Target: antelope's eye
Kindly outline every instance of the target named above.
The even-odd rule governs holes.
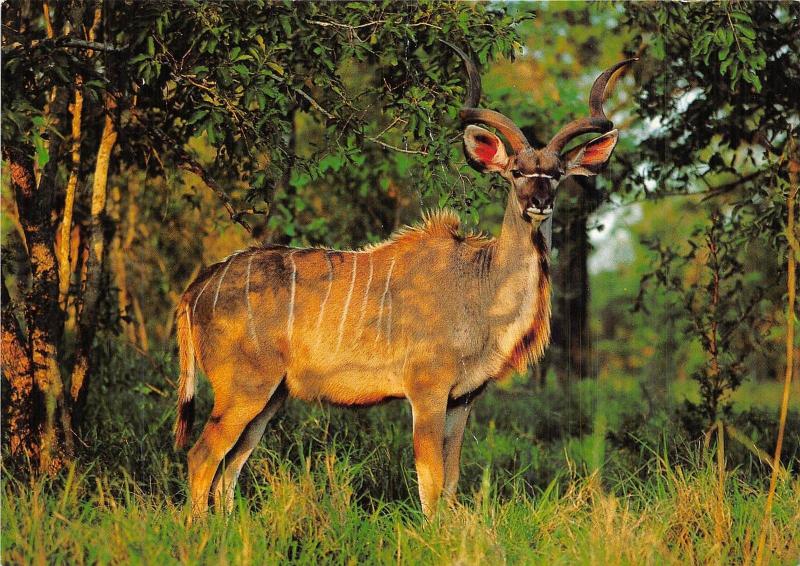
[[[522,177],[522,174],[520,170],[516,169],[511,171],[512,175],[515,179]]]

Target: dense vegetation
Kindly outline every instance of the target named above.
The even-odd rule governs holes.
[[[86,418],[95,424],[84,435],[84,458],[57,478],[30,482],[5,478],[2,510],[4,559],[10,563],[185,562],[275,563],[290,559],[300,563],[552,563],[613,564],[619,563],[752,562],[766,495],[767,469],[736,443],[725,444],[729,467],[721,483],[712,454],[680,432],[681,424],[660,411],[645,421],[647,404],[633,379],[604,379],[601,385],[586,380],[566,390],[554,383],[540,390],[520,383],[490,390],[481,400],[468,427],[462,463],[459,506],[426,524],[415,496],[410,412],[403,402],[362,410],[343,410],[292,401],[274,422],[244,472],[233,518],[213,516],[201,527],[186,528],[184,462],[171,450],[173,396],[159,369],[172,376],[172,363],[155,368],[131,354],[108,349],[109,361],[99,380],[123,392],[94,407]],[[767,549],[774,563],[791,563],[800,551],[800,495],[796,477],[786,476],[779,481]],[[749,405],[749,399],[774,397],[774,387],[752,385],[735,399],[742,408],[741,430],[767,447],[775,441],[774,410]],[[794,413],[790,454],[798,454],[800,422]]]
[[[791,563],[800,553],[800,394],[792,385],[795,266],[800,253],[794,219],[800,160],[797,144],[800,5],[795,3],[587,4],[506,5],[456,3],[104,2],[7,2],[3,4],[2,406],[2,559],[9,563],[50,562],[425,563]],[[455,207],[467,226],[496,231],[505,189],[500,181],[472,175],[463,160],[456,113],[463,96],[464,73],[457,56],[440,39],[470,50],[484,76],[484,104],[513,117],[533,140],[546,140],[567,120],[585,113],[588,86],[600,70],[629,55],[641,58],[605,105],[623,134],[610,166],[597,180],[564,183],[558,197],[554,229],[553,343],[543,363],[482,395],[466,431],[459,504],[426,523],[416,500],[409,409],[402,403],[353,411],[289,402],[246,467],[233,518],[213,516],[200,526],[186,527],[185,458],[171,449],[176,369],[173,313],[181,292],[202,267],[257,241],[350,248],[379,240],[429,207]],[[211,395],[202,390],[200,416],[208,414]]]

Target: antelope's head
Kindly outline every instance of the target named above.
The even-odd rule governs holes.
[[[570,175],[596,175],[609,159],[618,139],[618,132],[605,114],[602,107],[604,92],[614,72],[637,59],[630,59],[616,64],[601,74],[594,82],[589,98],[590,115],[567,124],[542,149],[534,149],[518,126],[505,116],[493,110],[477,108],[481,92],[480,76],[473,62],[458,48],[451,46],[463,58],[469,77],[469,83],[465,105],[459,114],[463,123],[467,124],[464,134],[464,149],[469,162],[476,170],[497,172],[510,182],[512,189],[510,197],[516,199],[520,213],[525,220],[537,226],[552,214],[556,190],[560,181]],[[565,151],[567,144],[576,137],[587,133],[602,133],[599,137]],[[505,137],[511,149],[510,154],[498,136],[474,123],[480,123],[493,127]]]

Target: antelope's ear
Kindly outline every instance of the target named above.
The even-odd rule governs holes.
[[[618,141],[618,130],[614,129],[603,135],[587,142],[572,149],[562,158],[566,169],[565,176],[572,175],[577,175],[592,176],[597,174],[608,161]]]
[[[465,130],[464,135],[464,150],[470,164],[472,166],[479,171],[503,171],[507,166],[509,159],[503,143],[498,136],[480,127],[472,125],[468,125]]]

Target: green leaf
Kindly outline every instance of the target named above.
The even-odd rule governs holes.
[[[290,181],[290,185],[296,188],[302,188],[308,185],[311,180],[311,176],[304,172],[297,174],[293,175]]]
[[[723,61],[722,62],[720,66],[720,73],[724,75],[729,66],[734,62],[734,58],[728,58]]]
[[[734,36],[732,30],[728,28],[727,27],[724,31],[724,44],[729,48],[733,45],[734,41]]]
[[[319,168],[322,173],[330,169],[338,173],[344,163],[344,160],[341,155],[337,154],[330,154],[320,160],[319,164]]]
[[[186,121],[187,125],[190,125],[196,123],[207,115],[209,111],[206,109],[202,109],[194,112],[194,114]]]
[[[730,13],[730,15],[735,19],[748,23],[752,23],[752,19],[749,15],[745,13],[740,11],[735,10]]]
[[[48,150],[46,145],[43,139],[37,134],[39,133],[34,133],[34,145],[37,165],[41,167],[45,166],[49,162],[50,158]]]
[[[237,64],[232,67],[232,68],[236,73],[245,78],[247,78],[251,75],[248,69],[245,65],[241,64]]]
[[[752,76],[752,82],[754,89],[755,87],[756,92],[761,92],[762,88],[762,84],[757,74],[753,73]]]
[[[751,27],[740,25],[736,27],[740,33],[745,37],[752,40],[756,40],[756,33]]]
[[[265,64],[272,69],[281,76],[283,76],[285,72],[284,68],[282,66],[275,62],[270,61]]]

